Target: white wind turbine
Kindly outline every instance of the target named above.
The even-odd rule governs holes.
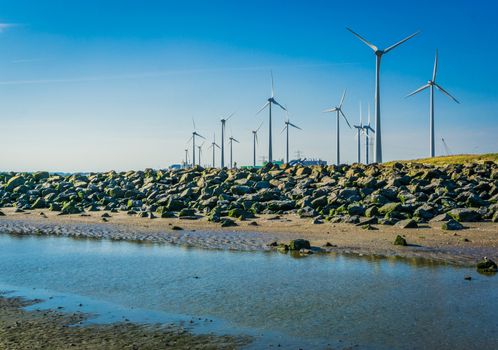
[[[423,86],[406,96],[407,97],[414,95],[430,87],[430,107],[429,111],[430,123],[430,157],[435,157],[435,145],[434,122],[434,86],[439,90],[457,103],[460,102],[442,87],[436,83],[437,70],[438,66],[438,52],[436,49],[435,63],[434,61],[433,75],[431,80],[429,80],[427,84]]]
[[[286,163],[289,164],[289,127],[292,127],[297,129],[302,130],[301,128],[292,123],[291,123],[287,112],[287,120],[285,121],[285,125],[281,132],[282,134],[285,130],[286,132]]]
[[[263,122],[261,122],[261,123],[257,129],[252,131],[253,135],[253,166],[256,167],[256,146],[258,142],[258,140],[257,133],[262,126],[263,124]]]
[[[369,158],[370,152],[369,154],[370,141],[370,137],[369,133],[370,131],[375,133],[374,129],[371,127],[370,122],[370,115],[371,117],[370,110],[370,103],[368,106],[368,123],[364,125],[363,126],[364,131],[365,135],[365,163],[369,165]]]
[[[336,143],[337,141],[336,150],[336,164],[339,165],[340,163],[340,122],[339,124],[340,119],[340,115],[342,115],[350,129],[352,127],[351,126],[345,115],[342,110],[342,106],[345,98],[346,92],[346,90],[344,90],[339,106],[323,111],[325,113],[336,112]]]
[[[195,122],[192,118],[194,129],[194,130],[191,137],[187,143],[191,140],[192,140],[192,166],[195,167],[196,163],[195,152],[196,154],[196,146],[195,142],[196,136],[201,138],[204,139],[206,138],[204,137],[198,133],[197,134]]]
[[[241,143],[237,140],[232,136],[231,135],[229,139],[230,151],[230,168],[233,168],[233,142],[239,143]]]
[[[416,32],[413,34],[383,50],[372,44],[355,32],[349,28],[345,28],[349,31],[359,39],[373,50],[376,56],[376,77],[375,100],[375,131],[376,129],[375,138],[375,162],[382,163],[382,146],[381,137],[380,104],[380,70],[381,60],[382,56],[395,48],[413,37],[420,32]]]
[[[209,148],[212,148],[212,167],[215,168],[215,148],[218,147],[216,148],[220,149],[220,146],[216,143],[215,138],[215,134],[213,137],[213,141],[210,146]]]
[[[356,135],[357,141],[357,163],[361,163],[361,135],[364,131],[364,126],[362,122],[362,105],[360,101],[360,121],[359,125],[353,125],[353,126],[357,131]]]
[[[285,108],[279,103],[275,100],[274,95],[274,84],[273,75],[271,72],[271,97],[269,98],[268,99],[266,103],[256,114],[258,114],[262,111],[268,106],[269,108],[269,145],[268,162],[272,162],[273,161],[272,154],[272,104],[274,104],[278,106],[286,112],[286,108]]]
[[[234,112],[227,117],[220,120],[222,125],[221,132],[221,168],[224,168],[225,164],[224,159],[224,138],[226,122],[236,113]]]
[[[184,167],[186,168],[188,165],[188,149],[189,148],[185,149],[185,160]]]

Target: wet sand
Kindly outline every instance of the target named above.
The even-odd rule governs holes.
[[[224,228],[218,223],[208,222],[206,218],[195,220],[188,220],[175,218],[165,219],[160,218],[152,219],[130,216],[125,213],[107,213],[111,216],[104,221],[102,217],[103,212],[90,212],[89,216],[73,215],[62,216],[50,211],[38,210],[15,213],[13,208],[3,208],[4,216],[0,217],[0,232],[13,234],[32,235],[55,235],[79,238],[108,239],[171,244],[211,249],[225,249],[250,251],[271,249],[268,245],[273,242],[287,242],[292,239],[301,238],[310,240],[311,244],[322,248],[329,252],[364,255],[393,256],[407,258],[420,258],[459,265],[472,266],[484,256],[498,260],[498,223],[464,223],[466,229],[458,231],[446,231],[441,229],[441,223],[422,224],[418,229],[404,229],[393,226],[375,225],[376,230],[367,230],[351,224],[336,224],[325,222],[321,224],[313,224],[310,219],[303,219],[293,215],[261,215],[257,218],[245,221],[235,220],[239,226]],[[410,246],[403,247],[392,245],[397,234],[404,236]],[[180,227],[184,230],[173,230],[174,226]],[[326,242],[333,246],[325,247]]]
[[[24,349],[62,349],[164,349],[168,348],[181,349],[236,349],[248,343],[249,337],[239,337],[204,335],[194,335],[179,326],[169,325],[143,325],[126,322],[101,325],[79,325],[89,316],[81,313],[63,313],[53,310],[43,310],[25,311],[23,307],[35,304],[39,301],[0,295],[0,348],[13,350]]]

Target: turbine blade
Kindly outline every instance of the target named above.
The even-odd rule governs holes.
[[[461,103],[447,91],[439,85],[437,84],[434,85],[442,92],[452,99],[457,103]]]
[[[268,106],[270,102],[268,100],[265,104],[256,114],[257,116],[262,111]]]
[[[273,100],[273,103],[280,107],[281,108],[285,111],[287,111],[287,109],[280,104],[275,100]]]
[[[289,125],[297,129],[302,130],[301,128],[296,125],[289,122]]]
[[[433,74],[432,81],[435,82],[436,80],[437,71],[438,65],[438,50],[436,49],[435,61],[434,63]]]
[[[274,95],[274,80],[272,71],[270,72],[271,74],[271,96],[273,99]]]
[[[261,123],[257,129],[254,131],[257,133],[259,131],[263,124],[263,122],[261,122]]]
[[[377,46],[374,45],[369,42],[364,38],[355,32],[351,29],[349,28],[345,28],[349,31],[364,43],[371,48],[374,52],[378,51],[378,50]]]
[[[340,109],[342,107],[345,97],[347,89],[345,89],[341,98],[341,100],[338,108]]]
[[[255,136],[256,144],[260,144],[259,143],[258,137],[256,132]]]
[[[241,143],[239,141],[234,138],[231,139],[237,143]]]
[[[215,143],[215,145],[214,143],[215,147],[218,147],[216,148],[220,149],[220,146],[219,145]]]
[[[404,97],[407,98],[416,94],[430,87],[430,84],[427,84],[423,86],[414,91],[406,96]]]
[[[224,120],[227,121],[234,116],[236,112],[233,112]]]
[[[194,131],[196,130],[196,126],[194,118],[192,116],[192,120]]]
[[[282,134],[287,128],[287,126],[288,128],[287,123],[281,131],[280,134]]]
[[[206,138],[196,132],[195,135],[203,139],[204,139]]]
[[[352,128],[347,118],[341,109],[339,109],[340,114],[341,113],[350,129],[352,129]]]
[[[329,109],[322,111],[322,113],[328,113],[335,112],[339,109],[337,107],[333,107],[335,108]]]
[[[412,38],[421,32],[419,31],[416,32],[402,40],[398,42],[384,50],[384,53],[387,53],[408,40]]]

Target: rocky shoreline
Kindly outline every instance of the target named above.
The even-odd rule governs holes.
[[[244,250],[269,250],[274,242],[285,243],[292,239],[305,238],[327,251],[390,256],[421,257],[467,265],[471,265],[484,256],[496,256],[498,237],[498,166],[494,161],[461,165],[433,166],[411,163],[396,163],[392,165],[353,165],[314,167],[279,167],[270,165],[260,169],[210,169],[196,168],[171,171],[154,170],[81,174],[62,176],[45,172],[27,173],[0,173],[0,231],[9,233],[53,235],[176,244],[202,248]],[[396,247],[392,244],[400,233],[408,247]]]
[[[260,169],[205,169],[198,167],[190,169],[166,171],[149,169],[141,171],[76,174],[66,176],[52,175],[47,172],[25,173],[0,173],[0,207],[14,207],[20,210],[45,209],[62,214],[77,214],[105,210],[113,212],[122,211],[141,217],[175,217],[194,219],[203,216],[228,227],[232,222],[230,218],[249,219],[259,214],[282,214],[294,213],[302,217],[335,222],[393,225],[401,222],[408,227],[434,220],[442,222],[453,220],[459,222],[498,221],[498,165],[492,161],[479,164],[453,165],[438,167],[412,163],[396,163],[391,166],[356,164],[352,165],[304,167],[280,167],[269,165]]]
[[[251,339],[243,336],[239,337],[207,335],[196,335],[192,334],[182,327],[173,325],[149,325],[126,322],[110,324],[103,324],[81,325],[89,316],[82,313],[65,313],[54,310],[41,310],[25,311],[24,307],[38,303],[41,300],[27,300],[22,298],[0,295],[0,348],[15,350],[20,349],[110,349],[155,349],[164,348],[187,349],[237,349],[249,343]]]

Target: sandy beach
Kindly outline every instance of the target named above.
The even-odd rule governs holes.
[[[16,297],[9,297],[5,294],[0,296],[0,348],[13,350],[22,349],[82,349],[153,349],[164,348],[187,349],[233,349],[238,348],[248,342],[248,337],[238,337],[203,335],[194,335],[178,325],[144,325],[125,322],[110,324],[103,324],[81,325],[89,316],[82,313],[65,313],[55,310],[41,310],[25,311],[23,307],[36,304],[39,300],[28,300]]]
[[[238,226],[223,228],[217,223],[208,222],[206,218],[191,220],[172,218],[160,218],[152,219],[130,216],[125,213],[107,213],[110,217],[102,219],[103,212],[93,212],[82,215],[58,215],[50,211],[36,210],[16,213],[13,208],[3,208],[4,216],[0,217],[0,232],[12,234],[31,235],[51,235],[78,238],[106,239],[171,244],[189,247],[251,251],[273,249],[268,245],[274,242],[287,243],[292,239],[303,238],[309,240],[313,246],[321,247],[325,252],[364,255],[372,255],[413,259],[425,259],[441,262],[466,266],[472,266],[484,256],[494,259],[498,258],[498,223],[465,223],[466,229],[458,231],[441,230],[441,223],[424,224],[415,229],[403,229],[395,226],[375,225],[372,231],[350,224],[325,222],[321,224],[315,224],[309,219],[303,219],[293,215],[260,215],[254,219],[237,222]],[[409,245],[405,247],[392,245],[397,234],[403,236]]]

